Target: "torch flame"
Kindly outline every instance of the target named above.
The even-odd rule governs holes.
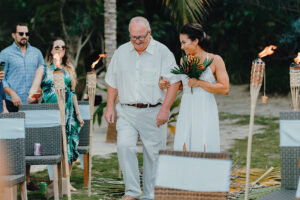
[[[273,49],[274,51],[277,47],[273,45],[269,45],[271,46],[264,47],[266,48],[261,52],[258,54],[260,58],[273,54],[274,53]]]
[[[298,64],[300,63],[300,52],[298,52],[298,55],[295,59],[294,57],[294,61],[297,65]]]
[[[56,68],[60,66],[61,64],[61,58],[63,57],[63,53],[55,53],[53,56],[53,61],[55,65]]]
[[[59,67],[60,65],[60,55],[57,53],[55,53],[53,57],[53,60],[56,67]]]
[[[92,63],[91,68],[93,69],[97,63],[102,59],[100,58],[104,58],[107,57],[107,54],[99,54],[99,58],[95,61]]]

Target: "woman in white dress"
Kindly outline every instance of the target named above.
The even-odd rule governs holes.
[[[176,127],[174,146],[174,150],[181,151],[210,152],[220,152],[219,119],[217,105],[213,94],[220,94],[227,95],[229,92],[229,79],[223,59],[218,55],[207,52],[205,48],[209,39],[200,24],[195,23],[191,24],[187,24],[181,29],[180,36],[181,49],[185,51],[186,55],[199,57],[202,63],[206,59],[213,59],[212,63],[201,75],[199,80],[193,78],[189,78],[185,75],[180,75],[183,88],[183,93],[178,117]],[[163,79],[159,83],[161,89],[168,87],[168,81]],[[193,93],[191,93],[191,87],[193,87]]]

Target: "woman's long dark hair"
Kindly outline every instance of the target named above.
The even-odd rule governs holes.
[[[60,40],[64,41],[65,45],[66,45],[66,43],[64,39],[60,37],[57,37],[55,38],[49,43],[48,48],[46,54],[46,62],[48,63],[52,63],[53,61],[53,54],[52,56],[51,52],[53,48],[54,44],[55,41]],[[67,45],[66,47],[65,54],[63,58],[62,59],[62,64],[66,66],[67,65],[71,63],[69,60],[68,55],[68,50]]]
[[[77,81],[76,73],[74,68],[70,60],[69,61],[68,52],[68,48],[66,44],[65,40],[60,37],[55,37],[49,45],[46,54],[46,62],[49,66],[53,61],[53,56],[51,52],[53,48],[54,44],[55,41],[60,40],[64,42],[65,44],[65,54],[63,58],[62,59],[62,63],[65,67],[66,70],[69,74],[71,78],[72,86],[74,88],[76,87]]]
[[[196,39],[198,39],[198,45],[203,49],[206,51],[210,50],[211,43],[211,39],[210,36],[205,33],[201,24],[195,23],[185,24],[181,29],[180,34],[185,34],[193,41]]]

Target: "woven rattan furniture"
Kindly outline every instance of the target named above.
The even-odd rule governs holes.
[[[84,187],[88,187],[88,180],[89,160],[89,154],[90,126],[90,119],[89,102],[87,101],[80,101],[78,102],[81,115],[84,121],[84,126],[81,128],[79,136],[79,141],[78,150],[79,154],[83,154],[84,156],[83,155],[84,160],[82,161],[84,165]]]
[[[281,187],[284,189],[295,190],[297,189],[298,181],[300,174],[300,169],[298,166],[298,161],[300,157],[300,136],[299,132],[300,128],[300,111],[284,111],[280,113],[280,148],[281,170]]]
[[[0,192],[1,194],[3,189],[7,196],[3,199],[16,199],[17,194],[16,191],[17,185],[20,185],[21,192],[20,193],[23,200],[27,199],[26,179],[25,166],[25,129],[24,124],[25,114],[21,112],[17,113],[0,114],[0,141],[2,146],[6,151],[5,153],[6,157],[2,157],[0,163],[2,170],[5,166],[6,170],[5,176],[0,177],[0,181],[8,187],[0,188]]]
[[[62,196],[62,179],[61,175],[62,159],[62,129],[60,123],[60,118],[59,109],[57,104],[32,104],[30,105],[20,105],[18,110],[25,112],[26,116],[25,122],[26,134],[26,142],[25,149],[26,155],[25,159],[26,161],[26,165],[52,165],[53,171],[53,176],[54,198],[55,200]],[[34,156],[34,143],[41,143],[41,156]]]
[[[230,179],[231,157],[229,154],[221,153],[211,153],[189,152],[183,152],[162,150],[160,151],[157,165],[157,169],[155,185],[155,200],[222,200],[227,199],[229,188]],[[192,166],[191,163],[199,163]],[[201,166],[197,164],[202,163]],[[213,167],[206,167],[210,165]]]
[[[300,127],[300,111],[281,111],[280,114],[280,149],[281,171],[281,189],[271,193],[259,199],[260,200],[286,200],[290,199],[294,200],[300,197],[300,189],[296,195],[297,184],[299,186],[298,182],[300,173],[299,167],[300,149],[300,137],[299,133]]]

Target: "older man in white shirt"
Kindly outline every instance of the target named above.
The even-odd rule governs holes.
[[[143,156],[143,188],[144,194],[142,199],[149,200],[154,198],[154,188],[155,170],[156,162],[159,150],[165,148],[166,140],[167,127],[165,123],[168,121],[170,108],[176,96],[180,83],[175,75],[171,74],[170,70],[177,65],[174,56],[166,46],[155,40],[151,36],[151,31],[149,23],[144,17],[136,17],[131,19],[129,24],[130,42],[125,43],[116,50],[110,63],[108,69],[105,79],[108,85],[107,104],[107,110],[105,114],[105,118],[108,123],[113,123],[115,115],[114,107],[117,96],[119,97],[119,102],[116,106],[118,117],[117,126],[118,136],[117,141],[119,162],[123,173],[126,189],[122,200],[138,199],[142,194],[140,186],[138,163],[136,154],[137,150],[137,141],[140,136],[144,147]],[[166,91],[160,90],[158,83],[161,76],[168,80],[171,84]]]

